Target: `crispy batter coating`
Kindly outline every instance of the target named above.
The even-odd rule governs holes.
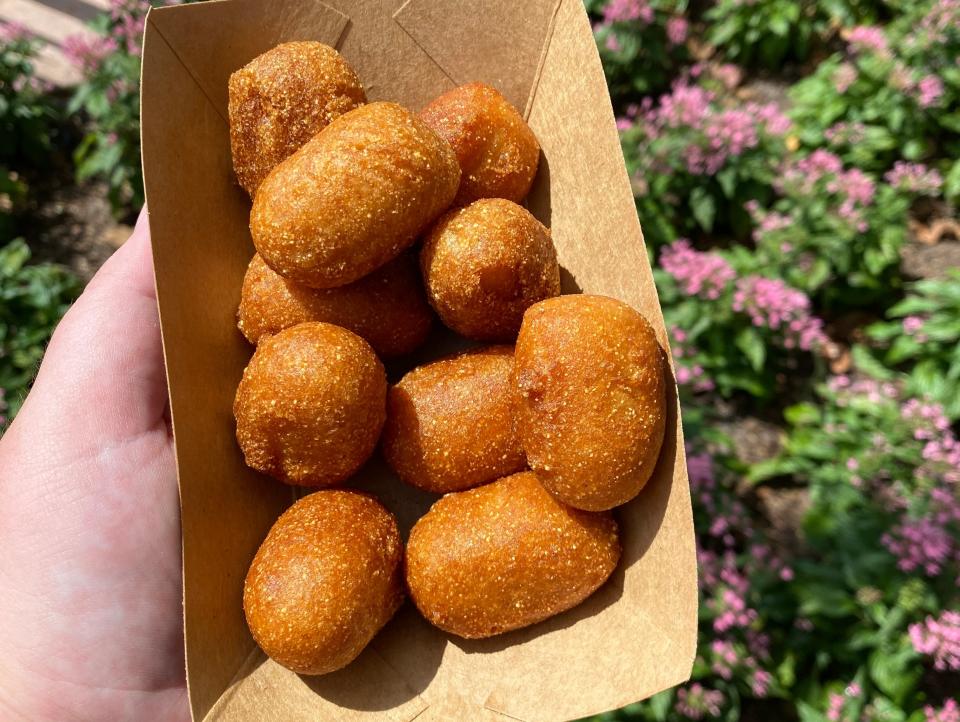
[[[426,619],[441,629],[465,638],[484,638],[533,624],[580,604],[606,581],[617,565],[621,552],[617,525],[610,512],[585,512],[566,506],[547,493],[532,472],[523,472],[472,490],[443,496],[413,528],[407,545],[406,578],[410,596]]]
[[[270,268],[259,255],[255,254],[245,274],[238,313],[238,327],[250,342],[256,344],[262,337],[303,322],[322,321],[346,328],[367,340],[381,357],[391,357],[409,353],[422,344],[431,329],[433,316],[425,296],[415,258],[412,254],[405,254],[369,275],[349,285],[333,289],[313,289],[285,279]]]
[[[273,168],[292,154],[336,118],[367,102],[359,77],[335,49],[322,43],[305,41],[281,44],[261,55],[230,76],[228,113],[234,168],[241,186],[253,197],[262,182]]]
[[[538,169],[540,149],[537,139],[518,111],[492,86],[474,82],[454,89],[438,97],[422,110],[420,115],[430,126],[453,146],[462,170],[461,184],[455,201],[455,205],[465,205],[480,198],[496,197],[521,202],[528,194]]]
[[[516,338],[525,310],[535,302],[561,294],[559,266],[549,230],[524,208],[509,200],[491,198],[479,200],[466,207],[449,212],[438,221],[425,238],[421,254],[421,267],[429,301],[448,327],[469,339],[490,341],[512,341]]]
[[[400,382],[390,388],[387,399],[387,421],[384,427],[382,446],[385,460],[404,482],[427,491],[441,493],[463,490],[526,468],[516,429],[516,392],[512,377],[514,365],[512,346],[498,346],[463,353],[418,367],[405,375]]]
[[[451,147],[421,120],[398,104],[379,102],[359,107],[336,120],[270,173],[254,199],[250,227],[255,246],[268,265],[286,278],[317,288],[331,288],[354,282],[401,254],[450,205],[458,188],[460,171]]]
[[[296,502],[274,524],[254,558],[245,581],[243,604],[248,625],[256,642],[275,661],[297,673],[315,675],[338,670],[354,660],[399,607],[403,597],[401,567],[403,548],[394,516],[370,495],[348,490],[324,490],[309,495]]]
[[[346,329],[326,323],[312,322],[296,325],[261,341],[245,371],[235,396],[234,408],[237,424],[236,436],[248,466],[290,484],[309,486],[330,486],[343,481],[357,471],[375,449],[385,418],[386,377],[383,366],[366,341]]]
[[[560,500],[577,508],[597,511],[623,504],[637,495],[650,477],[658,459],[665,428],[665,380],[660,348],[650,325],[642,315],[621,301],[602,296],[566,295],[540,302],[527,310],[517,341],[515,374],[520,398],[518,421],[521,439],[530,465],[546,488]]]

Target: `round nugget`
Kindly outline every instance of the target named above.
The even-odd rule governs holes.
[[[441,218],[426,236],[421,253],[421,268],[430,303],[448,327],[467,338],[490,341],[511,341],[516,338],[525,310],[534,303],[560,294],[559,266],[549,230],[525,209],[511,201],[490,198],[479,200],[466,207],[452,211]]]
[[[236,436],[248,466],[290,484],[309,486],[330,486],[343,481],[357,471],[375,449],[385,418],[386,378],[384,368],[367,342],[350,331],[327,323],[312,322],[296,325],[261,341],[244,373],[235,397],[234,408],[237,424]]]
[[[296,324],[312,321],[332,323],[354,332],[366,340],[381,357],[391,357],[409,353],[422,344],[431,329],[433,315],[426,300],[415,258],[412,254],[405,254],[369,275],[349,285],[333,289],[313,289],[285,279],[274,271],[256,254],[251,261],[244,279],[238,313],[238,328],[251,343],[256,344],[264,335],[271,335]]]
[[[514,365],[512,346],[499,346],[460,354],[421,366],[409,372],[388,391],[386,421],[381,444],[386,461],[403,481],[426,491],[441,493],[464,490],[525,468],[525,460],[516,429],[516,393],[512,377]]]
[[[253,197],[261,183],[275,166],[291,155],[334,119],[367,102],[359,77],[335,49],[322,43],[305,41],[284,43],[258,57],[230,76],[228,106],[233,163],[240,185]]]
[[[665,431],[665,381],[661,351],[652,328],[642,315],[621,301],[602,296],[567,295],[537,303],[526,312],[517,341],[515,375],[520,397],[518,424],[528,462],[546,488],[560,500],[577,508],[596,511],[620,505],[635,497],[650,477],[658,459]]]
[[[245,580],[243,602],[247,623],[256,643],[276,662],[298,673],[316,675],[337,671],[354,660],[397,610],[403,598],[401,564],[403,549],[395,517],[371,496],[345,489],[315,492],[299,500],[277,519],[255,556]]]
[[[443,496],[413,527],[407,546],[406,579],[411,598],[426,619],[439,628],[467,639],[488,637],[533,624],[578,605],[603,584],[616,567],[621,554],[617,524],[610,513],[583,512],[564,505],[546,492],[532,472],[523,472],[475,489]]]
[[[420,112],[421,117],[454,148],[462,171],[462,177],[455,204],[464,205],[480,198],[498,197],[520,202],[527,196],[538,169],[540,147],[534,134],[518,112],[496,89],[482,83],[471,83],[454,89],[438,97]]]
[[[378,102],[359,107],[334,121],[269,175],[254,198],[250,227],[255,246],[267,264],[284,277],[318,289],[350,284],[385,264],[413,244],[418,236],[450,205],[458,187],[460,172],[451,147],[416,116],[395,103]]]

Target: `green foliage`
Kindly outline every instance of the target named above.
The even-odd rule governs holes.
[[[685,41],[675,42],[667,32],[668,22],[681,23],[686,27],[687,20],[682,16],[687,6],[686,0],[654,0],[642,6],[649,7],[650,23],[640,18],[628,20],[611,20],[603,18],[603,9],[606,4],[603,0],[587,0],[586,7],[598,21],[595,26],[598,46],[603,61],[609,87],[614,97],[627,97],[660,92],[666,88],[682,63],[690,58]]]
[[[954,419],[960,418],[960,288],[960,270],[953,269],[942,279],[930,279],[911,284],[906,298],[891,308],[887,315],[891,320],[873,324],[867,330],[868,335],[879,347],[878,353],[881,361],[887,368],[908,371],[908,389],[914,394],[927,396],[942,404],[948,416]]]
[[[960,68],[954,62],[960,50],[960,10],[943,10],[950,4],[935,0],[916,4],[900,21],[877,33],[886,38],[883,48],[853,42],[845,53],[836,54],[818,66],[813,74],[797,83],[792,89],[793,116],[801,142],[809,148],[832,147],[846,160],[868,170],[886,169],[897,159],[929,162],[936,159],[940,171],[952,179],[947,196],[956,198],[960,190],[960,172],[955,162],[960,152]]]
[[[56,325],[81,290],[80,281],[66,270],[53,264],[29,264],[30,252],[26,244],[19,238],[0,249],[0,394],[3,407],[0,411],[0,431],[6,426],[16,413],[31,383],[47,343]]]
[[[28,164],[41,165],[50,151],[50,139],[52,124],[57,116],[56,108],[51,101],[47,89],[34,75],[33,62],[40,45],[39,40],[20,33],[0,42],[0,167],[24,169]]]

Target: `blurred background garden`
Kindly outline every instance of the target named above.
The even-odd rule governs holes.
[[[960,0],[587,0],[678,368],[698,540],[700,575],[700,645],[692,682],[600,720],[798,720],[804,722],[960,722],[960,335]],[[17,412],[54,326],[95,270],[125,238],[143,200],[138,147],[138,56],[147,0],[1,0],[0,5],[0,434]]]

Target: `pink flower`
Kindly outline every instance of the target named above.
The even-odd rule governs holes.
[[[938,77],[934,75],[927,75],[920,80],[917,86],[918,94],[917,101],[921,108],[928,108],[936,104],[942,96],[944,92],[944,88],[942,80]]]
[[[619,40],[615,34],[612,32],[607,35],[604,44],[607,50],[609,50],[612,52],[619,52],[621,49],[621,45]]]
[[[677,691],[675,709],[678,713],[689,719],[698,720],[705,716],[716,717],[720,715],[722,707],[726,700],[724,694],[719,690],[710,690],[695,682],[687,688],[680,687]]]
[[[836,70],[833,78],[835,86],[838,92],[842,94],[846,92],[849,88],[856,80],[858,76],[856,68],[850,63],[842,63]]]
[[[913,335],[923,327],[925,321],[922,317],[916,316],[908,316],[903,319],[902,326],[903,330],[906,335]]]
[[[734,270],[725,259],[714,253],[701,252],[694,250],[686,239],[680,239],[661,251],[660,266],[677,281],[684,293],[691,295],[696,295],[709,300],[714,300],[718,298],[735,276]]]
[[[9,44],[35,39],[35,35],[23,24],[15,21],[0,21],[0,43]]]
[[[943,184],[942,175],[935,169],[931,169],[920,163],[911,163],[903,161],[897,161],[892,169],[885,174],[884,178],[891,185],[900,190],[926,195],[938,195]]]
[[[666,24],[666,34],[669,42],[674,45],[678,45],[682,44],[686,41],[688,30],[688,23],[686,19],[680,16],[674,16],[669,18]]]
[[[948,698],[945,702],[944,706],[938,710],[929,705],[924,707],[924,713],[926,718],[926,722],[960,722],[960,706],[953,698]]]
[[[616,124],[618,131],[623,132],[629,130],[633,127],[633,123],[630,119],[623,117],[618,117],[616,120]]]
[[[943,612],[939,618],[927,617],[923,623],[914,624],[909,627],[909,636],[915,650],[920,654],[934,657],[934,668],[938,670],[960,670],[960,612],[949,610]]]
[[[650,24],[654,18],[654,12],[646,0],[609,0],[603,10],[603,19],[605,23],[624,22],[639,20],[646,24]]]
[[[784,348],[798,347],[803,350],[811,350],[826,341],[822,320],[810,314],[810,299],[803,293],[786,285],[782,280],[752,275],[741,278],[737,282],[732,305],[734,311],[747,314],[755,327],[761,327],[782,331]]]
[[[852,29],[849,33],[847,40],[850,45],[855,51],[862,52],[873,52],[882,55],[888,54],[889,50],[888,44],[882,29],[875,26],[859,26]]]
[[[931,577],[938,576],[944,565],[951,557],[954,550],[952,537],[949,531],[934,518],[926,516],[918,519],[906,519],[882,536],[881,541],[892,554],[898,557],[897,567],[905,572],[921,571]]]
[[[66,37],[62,44],[64,55],[75,65],[87,74],[95,72],[106,57],[118,50],[119,46],[114,38],[98,36],[89,39],[85,36],[79,35],[74,35]]]

